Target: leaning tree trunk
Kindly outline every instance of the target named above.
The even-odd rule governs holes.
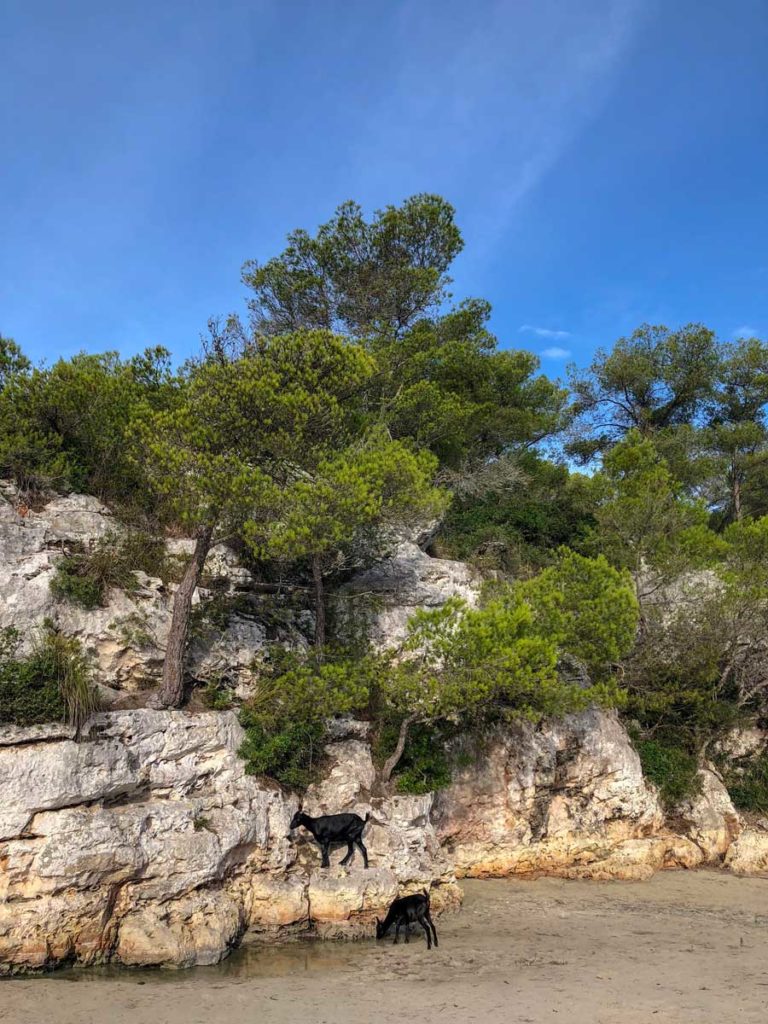
[[[396,746],[393,752],[386,761],[381,771],[381,779],[383,783],[388,783],[396,766],[399,762],[403,754],[407,738],[408,731],[410,727],[416,720],[418,716],[414,713],[405,717],[401,722]]]
[[[315,599],[315,627],[314,640],[316,649],[320,651],[325,644],[326,634],[326,611],[321,559],[316,554],[312,559],[312,569]]]
[[[161,687],[158,697],[158,704],[163,707],[178,707],[182,704],[184,695],[184,660],[189,628],[193,596],[200,580],[207,555],[211,546],[213,528],[209,526],[200,529],[196,536],[194,552],[174,596],[172,619],[166,649]]]

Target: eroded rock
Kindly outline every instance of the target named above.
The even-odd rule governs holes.
[[[309,927],[326,936],[367,934],[396,893],[435,883],[445,890],[436,907],[457,901],[452,869],[440,849],[428,816],[432,798],[369,797],[374,773],[368,745],[359,739],[340,739],[328,747],[329,773],[310,796],[316,810],[370,809],[377,819],[368,838],[372,867],[366,872],[359,858],[350,868],[319,871],[319,851],[313,846],[291,842],[288,827],[299,800],[275,784],[248,776],[237,752],[244,735],[232,712],[186,713],[141,709],[95,715],[77,743],[67,730],[0,728],[0,790],[3,794],[0,888],[0,970],[36,969],[68,961],[174,966],[216,962],[246,933],[267,937]]]
[[[665,853],[657,838],[663,827],[663,815],[656,796],[643,778],[639,760],[615,714],[592,709],[538,729],[525,725],[490,735],[483,740],[468,740],[460,747],[464,766],[456,775],[452,784],[438,795],[434,816],[438,837],[454,861],[458,876],[482,876],[554,874],[567,877],[622,878],[646,877],[663,864]]]

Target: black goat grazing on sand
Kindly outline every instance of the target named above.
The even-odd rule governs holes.
[[[383,938],[394,924],[395,928],[395,935],[394,944],[398,944],[400,927],[405,926],[405,942],[409,943],[410,925],[416,921],[425,931],[428,950],[432,948],[432,936],[436,948],[439,944],[436,930],[430,914],[430,903],[429,892],[425,889],[422,893],[394,899],[383,922],[376,918],[377,927],[376,934],[377,940]]]
[[[289,826],[291,831],[302,826],[310,832],[322,850],[321,867],[330,867],[329,854],[331,845],[346,843],[348,847],[347,853],[340,863],[343,867],[351,860],[354,854],[354,846],[358,847],[363,856],[365,869],[369,867],[367,850],[362,840],[362,834],[371,814],[367,813],[364,819],[353,813],[349,813],[312,817],[299,810],[294,815]]]

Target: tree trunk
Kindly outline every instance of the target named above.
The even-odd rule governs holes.
[[[314,636],[315,646],[318,651],[324,646],[326,637],[326,614],[321,560],[318,555],[314,555],[312,561],[312,569],[315,598],[315,632]]]
[[[733,511],[735,521],[740,521],[742,517],[741,494],[741,483],[738,471],[734,468],[732,471],[732,478],[731,483]]]
[[[182,704],[184,695],[184,659],[188,634],[193,596],[200,580],[206,558],[211,546],[213,527],[207,526],[199,530],[196,537],[194,552],[174,596],[172,620],[167,642],[161,687],[157,703],[163,707],[178,707]]]
[[[389,783],[393,772],[400,760],[404,751],[408,730],[412,724],[416,721],[417,715],[412,714],[403,719],[400,726],[398,738],[395,749],[383,766],[381,775],[383,783]]]

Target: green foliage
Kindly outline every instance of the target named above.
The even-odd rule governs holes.
[[[11,380],[28,372],[31,366],[30,362],[24,355],[21,349],[12,338],[3,337],[0,333],[0,391]]]
[[[664,327],[644,324],[629,337],[619,339],[610,352],[598,349],[588,370],[571,374],[577,429],[569,447],[572,454],[587,461],[599,452],[605,452],[633,429],[645,437],[677,426],[700,422],[707,402],[714,392],[720,358],[714,334],[700,324],[690,324],[676,331]]]
[[[451,781],[453,764],[446,745],[457,730],[451,723],[432,723],[428,724],[415,724],[410,730],[407,747],[397,766],[394,782],[396,790],[401,793],[419,795],[447,787]],[[380,729],[376,738],[375,751],[377,760],[381,761],[393,751],[397,741],[399,723],[392,721],[384,724]]]
[[[175,518],[193,530],[205,525],[217,525],[238,533],[245,521],[270,515],[279,499],[279,484],[288,479],[305,454],[336,443],[359,413],[351,398],[373,370],[369,359],[358,347],[347,345],[327,332],[311,331],[267,341],[235,361],[209,360],[191,367],[180,402],[172,409],[148,414],[138,425],[139,451],[150,484]]]
[[[455,598],[438,609],[418,612],[412,617],[403,650],[405,657],[392,666],[383,687],[385,702],[394,710],[427,721],[493,713],[535,720],[584,708],[594,701],[613,706],[621,696],[608,670],[611,662],[629,646],[636,619],[636,604],[625,579],[602,560],[593,563],[570,552],[562,552],[559,565],[532,582],[494,589],[481,608],[471,609]],[[602,678],[591,685],[567,679],[557,669],[563,653],[579,658]],[[581,622],[578,610],[582,598],[588,613]],[[585,581],[578,580],[579,572],[589,574]]]
[[[142,408],[161,408],[174,401],[175,385],[169,369],[169,355],[158,347],[125,361],[115,353],[96,355],[82,353],[69,360],[60,360],[50,367],[30,368],[17,359],[15,372],[0,379],[0,475],[9,476],[26,492],[45,492],[51,489],[85,491],[119,503],[147,509],[148,492],[130,452],[131,423]]]
[[[410,621],[407,637],[400,651],[344,657],[327,651],[282,657],[259,680],[257,695],[243,708],[241,719],[247,734],[241,752],[251,772],[271,775],[290,785],[305,786],[313,777],[326,735],[326,721],[335,714],[366,711],[372,715],[380,758],[392,755],[402,725],[410,735],[401,759],[398,785],[402,791],[421,792],[447,783],[451,771],[444,744],[456,731],[494,720],[524,718],[533,721],[582,709],[594,702],[610,707],[620,702],[622,696],[608,667],[630,642],[636,614],[635,600],[624,576],[600,558],[594,562],[564,550],[537,590],[530,583],[502,589],[477,610],[454,598],[439,609],[417,612]],[[557,667],[565,652],[581,658],[601,677],[593,684],[567,678]],[[589,611],[582,622],[576,614],[580,600]]]
[[[700,790],[701,782],[698,774],[698,762],[696,756],[679,746],[663,744],[655,740],[647,739],[635,742],[640,757],[644,775],[658,788],[660,797],[665,807],[672,809],[684,799],[695,796]]]
[[[245,524],[244,535],[253,549],[263,556],[294,561],[307,557],[317,559],[324,570],[341,568],[347,559],[358,557],[362,548],[375,552],[380,533],[386,528],[405,524],[409,518],[431,518],[438,514],[445,504],[443,494],[431,485],[437,462],[428,452],[413,453],[402,443],[390,440],[379,431],[361,438],[347,448],[322,455],[315,467],[280,489],[276,517]]]
[[[529,575],[550,563],[555,550],[562,546],[579,547],[594,524],[595,488],[590,478],[568,471],[567,467],[553,463],[529,453],[514,461],[510,469],[518,471],[506,486],[497,487],[491,478],[488,489],[475,494],[474,488],[456,497],[444,518],[432,549],[440,556],[472,561],[482,569],[499,570],[518,576]]]
[[[714,741],[764,712],[768,690],[768,659],[763,640],[768,628],[768,519],[733,523],[717,541],[721,559],[707,575],[676,582],[676,596],[671,608],[663,600],[649,603],[639,641],[624,665],[629,714],[639,723],[644,735],[652,735],[703,757]]]
[[[65,720],[79,728],[99,707],[98,692],[91,683],[88,665],[77,640],[61,635],[51,625],[46,625],[39,640],[30,654],[24,658],[18,655],[19,637],[16,631],[7,629],[0,633],[0,721],[24,726]]]
[[[652,441],[632,430],[605,455],[602,470],[594,484],[602,492],[595,513],[597,525],[591,539],[591,546],[603,552],[616,565],[629,569],[638,587],[642,576],[650,577],[650,586],[655,589],[661,582],[673,579],[684,571],[710,564],[721,554],[718,539],[707,527],[707,511],[701,503],[688,497],[671,473],[668,464],[659,454]]]
[[[374,659],[348,659],[335,652],[315,652],[303,656],[284,652],[259,676],[256,695],[241,709],[241,722],[247,735],[239,751],[249,773],[270,776],[289,786],[304,788],[312,781],[320,764],[327,735],[327,721],[334,716],[364,710],[368,704]]]
[[[727,766],[724,780],[735,807],[740,810],[764,815],[768,813],[768,754],[763,753],[744,764]]]
[[[109,589],[113,587],[129,592],[136,591],[137,584],[134,572],[140,569],[150,575],[164,577],[169,575],[168,562],[162,538],[135,531],[127,531],[120,535],[109,533],[100,538],[90,549],[75,550],[61,559],[51,582],[51,590],[58,599],[71,601],[87,609],[92,609],[106,604]]]
[[[453,221],[454,209],[438,196],[424,194],[411,197],[398,208],[390,206],[377,212],[371,222],[366,222],[361,209],[354,201],[342,204],[330,222],[322,225],[314,238],[301,229],[291,233],[285,252],[262,265],[253,260],[244,266],[243,279],[255,292],[250,307],[258,333],[283,334],[306,328],[327,329],[361,338],[377,333],[398,334],[417,318],[442,301],[448,282],[445,271],[462,247],[461,236]]]
[[[539,373],[539,359],[532,353],[507,349],[499,352],[496,338],[486,329],[491,307],[478,300],[470,300],[441,316],[421,320],[400,338],[376,337],[368,344],[379,366],[371,397],[395,438],[409,438],[434,452],[443,466],[462,473],[512,453],[523,454],[537,443],[557,433],[565,424],[566,391]]]
[[[206,705],[213,710],[227,710],[232,708],[234,702],[232,690],[225,685],[220,679],[212,679],[202,692],[202,697]]]
[[[566,391],[536,372],[540,363],[532,353],[497,349],[497,342],[487,327],[489,304],[472,298],[445,312],[449,266],[463,246],[451,206],[438,196],[416,195],[397,207],[388,207],[366,223],[359,205],[347,202],[313,237],[301,229],[290,234],[285,252],[264,264],[246,263],[243,278],[255,294],[250,304],[252,336],[279,335],[306,328],[331,330],[364,343],[377,365],[367,389],[368,406],[396,439],[409,440],[435,453],[442,464],[456,468],[532,444],[555,433],[563,424]],[[237,321],[230,321],[223,335],[215,337],[211,350],[220,354],[230,347],[241,351],[254,344]]]
[[[51,591],[57,599],[69,601],[88,610],[95,609],[105,603],[105,589],[100,581],[90,577],[88,556],[83,554],[74,554],[66,557],[60,562],[50,583]]]
[[[629,653],[634,644],[638,621],[638,604],[629,572],[614,569],[602,555],[592,560],[567,549],[560,549],[556,563],[531,580],[517,586],[517,594],[531,606],[538,628],[562,650],[584,664],[594,680],[599,679]]]

